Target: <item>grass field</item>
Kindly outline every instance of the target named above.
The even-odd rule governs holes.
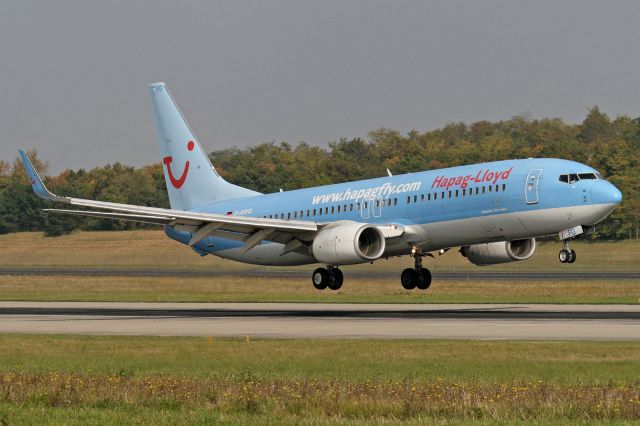
[[[362,278],[346,276],[344,285],[340,291],[318,291],[313,288],[308,278],[272,277],[237,277],[230,274],[211,278],[75,276],[0,276],[0,300],[53,301],[147,301],[196,302],[267,302],[352,303],[592,303],[597,304],[620,303],[631,304],[640,303],[640,280],[546,281],[521,280],[516,282],[480,280],[447,280],[435,281],[427,291],[405,291],[395,279]]]
[[[522,342],[305,340],[301,341],[189,338],[53,336],[0,336],[0,419],[9,424],[35,418],[66,424],[72,417],[78,423],[189,423],[218,422],[236,424],[337,424],[402,422],[413,423],[531,423],[631,422],[640,420],[640,349],[636,343],[606,342]]]
[[[371,264],[344,267],[345,283],[339,292],[317,291],[312,288],[309,278],[260,276],[259,271],[279,269],[246,265],[209,256],[201,257],[186,247],[169,239],[160,231],[136,231],[132,232],[81,232],[59,238],[46,238],[36,233],[13,234],[0,236],[0,267],[67,267],[117,269],[127,268],[219,271],[222,275],[213,277],[59,276],[0,276],[0,300],[59,301],[138,301],[237,302],[424,303],[640,303],[640,280],[595,280],[591,281],[537,280],[520,280],[515,282],[495,280],[436,280],[428,291],[404,291],[399,284],[398,273],[413,262],[407,257],[384,260]],[[425,264],[435,271],[640,271],[640,242],[619,242],[615,243],[582,243],[574,245],[581,258],[573,265],[561,265],[556,258],[558,244],[551,243],[541,244],[532,260],[481,268],[473,265],[453,250],[436,259],[425,258]],[[299,270],[310,274],[315,265],[299,267],[286,267],[285,270]],[[256,276],[236,276],[240,272],[257,271]]]
[[[627,424],[640,422],[640,344],[633,342],[574,342],[310,340],[267,340],[159,337],[54,336],[0,335],[0,425],[9,424],[340,424]],[[406,303],[468,302],[543,303],[640,303],[639,280],[549,281],[437,280],[427,292],[402,290],[396,278],[380,272],[399,271],[412,263],[409,258],[383,260],[371,265],[345,267],[345,285],[339,292],[313,291],[308,278],[235,275],[239,271],[272,269],[239,264],[209,256],[202,258],[158,231],[79,233],[54,239],[31,233],[0,236],[0,267],[67,267],[121,269],[217,270],[220,276],[204,278],[106,276],[0,276],[0,300],[203,301],[399,302]],[[557,263],[558,244],[542,244],[532,260],[483,269],[472,265],[454,251],[424,262],[434,271],[555,271],[639,271],[640,245],[635,242],[574,244],[580,260],[572,266]],[[311,266],[290,269],[313,270]]]
[[[0,235],[0,267],[31,267],[36,266],[57,267],[186,269],[228,271],[257,269],[262,270],[279,268],[247,265],[210,256],[200,257],[188,247],[171,240],[161,231],[129,231],[125,232],[79,232],[60,237],[45,237],[40,233],[20,233]],[[558,263],[557,255],[561,244],[552,242],[539,244],[536,254],[526,261],[480,268],[470,263],[454,249],[435,259],[425,258],[425,266],[435,271],[462,271],[466,270],[507,271],[640,271],[640,242],[634,241],[618,242],[576,242],[572,245],[578,254],[578,260],[572,265]],[[382,271],[399,271],[412,265],[412,260],[406,256],[368,264],[344,267],[345,272],[358,271],[375,273]],[[313,266],[285,267],[285,269],[311,270]]]

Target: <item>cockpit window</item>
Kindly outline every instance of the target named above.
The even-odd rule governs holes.
[[[581,173],[580,172],[579,177],[581,180],[590,179],[597,179],[596,175],[593,173]]]
[[[598,179],[605,180],[600,173],[596,172],[595,173],[589,172],[590,173],[569,174],[559,175],[559,181],[564,183],[573,184],[580,180],[593,180]]]

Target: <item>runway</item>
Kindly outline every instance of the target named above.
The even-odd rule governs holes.
[[[197,336],[269,338],[344,338],[419,339],[611,340],[640,340],[640,305],[528,305],[506,304],[332,304],[266,303],[120,303],[98,302],[0,302],[0,333],[91,334],[118,335]]]
[[[244,269],[236,271],[200,270],[151,269],[129,268],[125,269],[101,268],[55,268],[33,267],[11,268],[2,267],[0,271],[0,275],[19,276],[33,275],[38,276],[123,276],[150,277],[211,277],[215,277],[232,275],[244,277],[260,276],[265,277],[288,277],[309,279],[312,269],[299,270]],[[463,280],[467,279],[480,280],[584,280],[621,279],[640,280],[640,272],[600,272],[596,271],[582,272],[556,272],[528,271],[503,272],[475,271],[433,271],[433,279],[438,280]],[[372,273],[363,271],[348,271],[344,274],[350,277],[370,277]],[[375,272],[376,276],[397,279],[399,272],[394,270],[387,272]]]

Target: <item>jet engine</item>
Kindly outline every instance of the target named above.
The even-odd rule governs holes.
[[[471,263],[480,266],[518,261],[529,259],[534,254],[536,246],[535,238],[519,240],[496,242],[466,246],[461,248],[461,252]]]
[[[373,225],[351,222],[346,222],[320,231],[314,240],[312,246],[312,251],[313,255],[319,262],[331,265],[340,265],[361,263],[377,259],[382,255],[385,249],[385,239],[382,231]]]

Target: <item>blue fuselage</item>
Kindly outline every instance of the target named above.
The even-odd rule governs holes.
[[[485,163],[385,177],[263,195],[220,202],[202,207],[196,211],[242,216],[248,216],[319,222],[352,221],[379,224],[398,224],[409,230],[407,239],[401,244],[388,246],[386,255],[407,254],[415,244],[429,250],[494,241],[534,237],[556,233],[575,225],[592,226],[608,215],[621,200],[621,192],[600,176],[593,168],[576,162],[557,159],[526,159]],[[299,257],[291,260],[271,258],[264,249],[261,254],[241,258],[235,251],[244,245],[241,241],[217,237],[208,237],[193,248],[203,255],[209,253],[242,261],[265,264],[288,264],[313,263],[312,257],[306,260]],[[166,227],[168,236],[184,243],[189,241],[190,233]],[[275,245],[264,241],[263,245]]]

